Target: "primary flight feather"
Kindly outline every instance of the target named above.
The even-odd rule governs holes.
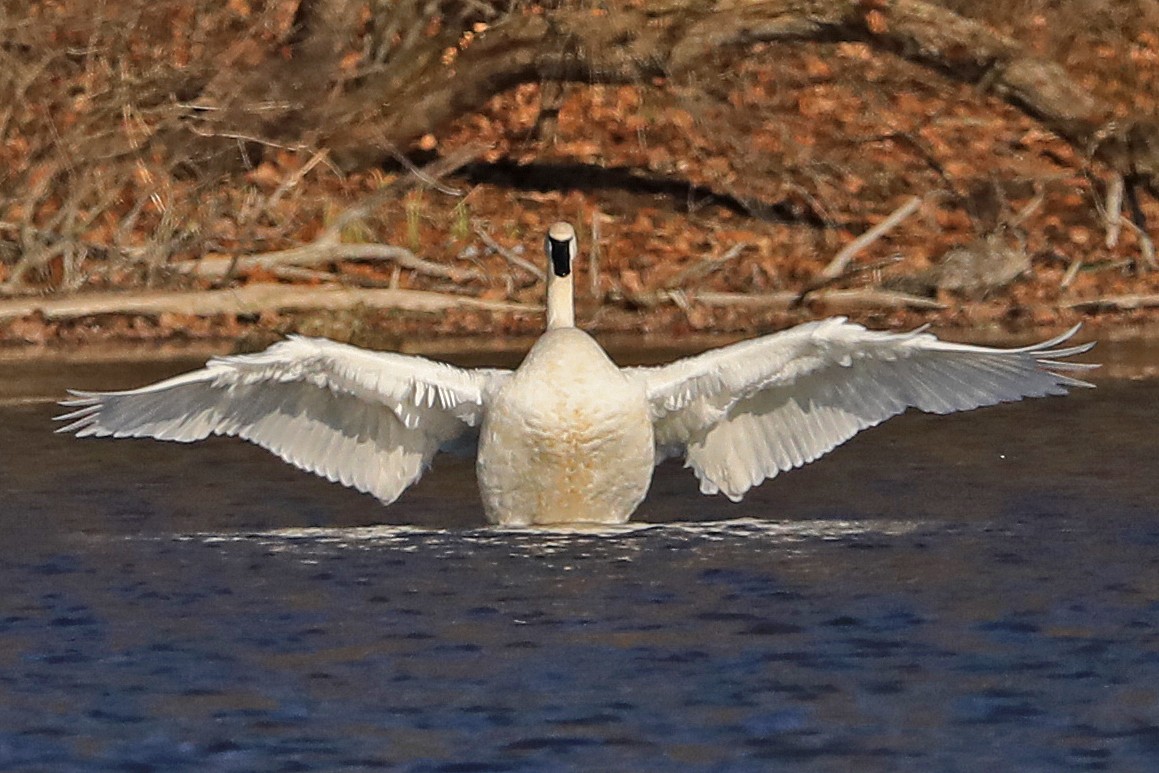
[[[463,369],[419,357],[369,351],[323,339],[292,337],[258,354],[214,358],[202,369],[137,389],[117,392],[71,392],[61,431],[83,436],[142,437],[188,442],[214,435],[238,436],[262,446],[296,466],[391,503],[419,478],[440,450],[474,450],[484,513],[492,524],[624,523],[644,498],[657,462],[681,455],[706,494],[722,493],[735,501],[765,479],[814,460],[861,431],[910,408],[945,414],[1028,397],[1064,394],[1069,387],[1090,385],[1070,374],[1097,366],[1064,359],[1088,351],[1094,344],[1064,345],[1078,328],[1031,347],[1004,349],[949,343],[925,332],[895,333],[872,331],[839,317],[813,322],[654,368],[618,368],[591,337],[574,326],[572,269],[577,249],[574,229],[558,222],[547,231],[547,328],[517,370]]]

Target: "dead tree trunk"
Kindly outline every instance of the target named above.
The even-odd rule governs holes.
[[[428,132],[435,133],[459,116],[479,110],[492,96],[527,82],[648,83],[658,78],[680,80],[702,61],[745,52],[753,44],[856,41],[995,94],[1131,182],[1159,189],[1159,125],[1145,118],[1115,119],[1113,108],[1073,81],[1059,64],[1029,55],[1017,41],[925,0],[673,0],[626,5],[612,3],[596,12],[590,3],[558,2],[532,8],[517,0],[369,0],[370,18],[365,20],[366,0],[298,0],[291,25],[266,39],[243,38],[216,60],[185,71],[186,83],[164,85],[168,92],[181,94],[149,140],[161,157],[199,160],[230,155],[266,144],[323,146],[347,169],[379,162]],[[108,138],[89,155],[109,155]]]
[[[382,160],[384,142],[403,148],[426,132],[435,132],[456,117],[479,109],[490,97],[521,83],[549,80],[613,83],[645,83],[657,77],[678,79],[703,59],[731,50],[740,51],[754,43],[857,41],[996,94],[1113,171],[1154,188],[1159,177],[1159,128],[1152,120],[1113,120],[1112,109],[1071,80],[1059,64],[1028,55],[1019,44],[984,25],[922,0],[725,0],[707,3],[696,0],[668,0],[640,8],[612,8],[601,14],[564,7],[539,14],[523,14],[508,10],[499,22],[475,35],[466,29],[448,30],[427,38],[415,38],[391,59],[401,64],[361,78],[328,106],[342,121],[324,137],[335,156],[351,167]],[[342,0],[312,0],[316,3],[333,4]]]

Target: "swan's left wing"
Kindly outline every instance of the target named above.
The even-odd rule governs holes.
[[[1091,385],[1065,374],[1097,366],[1059,360],[1088,351],[1094,343],[1060,347],[1078,328],[1043,343],[1016,349],[1001,349],[944,342],[921,330],[905,334],[871,331],[838,317],[729,346],[659,367],[627,369],[631,377],[643,380],[651,407],[656,435],[657,460],[682,454],[699,479],[703,494],[722,492],[736,502],[751,487],[786,470],[811,462],[859,432],[911,407],[934,413],[948,413],[1029,397],[1062,394],[1070,387]]]
[[[61,404],[74,409],[60,418],[70,423],[58,430],[84,436],[145,437],[189,443],[213,435],[238,436],[265,448],[298,467],[391,502],[420,477],[438,450],[470,443],[482,418],[485,393],[510,373],[498,370],[468,370],[414,356],[370,351],[324,339],[292,337],[256,354],[214,358],[202,369],[137,389],[118,392],[71,392],[73,398]]]

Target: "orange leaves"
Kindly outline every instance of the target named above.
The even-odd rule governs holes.
[[[349,76],[357,72],[363,61],[363,57],[361,51],[349,51],[340,58],[338,67],[341,72]]]
[[[0,168],[6,169],[8,174],[12,175],[22,172],[28,168],[29,157],[32,147],[30,140],[17,131],[9,131],[8,135],[0,146]]]
[[[629,268],[624,268],[619,275],[619,281],[624,291],[632,295],[640,295],[644,293],[645,289],[644,283],[641,279],[639,272]]]
[[[273,192],[282,182],[283,178],[282,174],[274,164],[269,162],[264,162],[245,174],[246,181],[258,186],[264,190]]]
[[[875,35],[882,35],[888,30],[888,26],[886,18],[879,10],[874,9],[866,13],[865,18],[865,23],[868,30]]]
[[[897,113],[913,119],[920,119],[931,114],[935,106],[928,98],[911,91],[900,91],[892,95],[892,101]]]
[[[247,19],[252,15],[253,11],[250,0],[228,0],[226,6],[229,10],[240,18]]]
[[[934,218],[937,225],[942,231],[951,232],[969,233],[972,227],[972,221],[968,213],[959,207],[938,207],[934,212]]]
[[[595,162],[600,158],[602,149],[600,143],[592,140],[578,139],[577,140],[563,141],[557,143],[557,149],[561,152],[586,162]]]
[[[799,93],[797,100],[797,108],[801,115],[807,118],[815,118],[840,112],[844,109],[841,98],[830,89],[817,87]]]
[[[1072,226],[1068,231],[1068,237],[1073,244],[1083,247],[1093,243],[1094,239],[1091,229],[1083,226]]]
[[[862,61],[867,61],[873,58],[874,54],[867,44],[858,42],[844,42],[836,44],[835,49],[838,55],[843,58]]]
[[[802,57],[805,72],[809,78],[816,80],[828,79],[832,77],[833,72],[832,67],[827,60],[819,56],[811,54],[806,54]]]
[[[966,179],[974,175],[977,168],[977,162],[973,160],[959,159],[951,159],[942,163],[942,168],[947,176],[953,179]]]
[[[470,46],[477,36],[488,29],[488,24],[481,22],[476,22],[471,29],[464,31],[457,42],[457,48],[461,51],[465,50]]]
[[[855,175],[845,175],[841,181],[842,187],[844,191],[852,196],[858,196],[866,187],[866,182],[862,177]]]
[[[665,114],[667,121],[676,128],[686,131],[692,129],[695,123],[695,119],[689,111],[681,108],[669,108]]]
[[[1076,174],[1086,162],[1063,141],[1002,103],[1000,97],[956,84],[859,43],[755,44],[737,61],[706,61],[684,81],[660,79],[620,84],[522,84],[492,98],[484,108],[420,135],[413,148],[447,155],[468,144],[486,146],[481,175],[447,182],[470,193],[463,199],[434,192],[376,207],[350,238],[404,245],[437,264],[476,267],[487,279],[457,289],[481,297],[540,300],[540,288],[523,272],[476,239],[475,227],[484,227],[503,245],[536,262],[544,225],[562,216],[580,225],[586,259],[593,214],[602,211],[598,285],[605,291],[653,295],[670,285],[738,292],[794,289],[812,280],[833,254],[910,194],[930,195],[924,210],[865,253],[866,264],[898,252],[902,262],[849,280],[866,285],[923,268],[953,245],[969,242],[991,225],[971,207],[971,191],[990,179],[1004,187],[998,218],[1023,207],[1045,185],[1046,202],[1024,225],[1035,272],[1003,297],[948,319],[1002,319],[1013,304],[1057,304],[1057,286],[1069,260],[1126,267],[1138,251],[1135,234],[1125,229],[1117,247],[1108,249],[1094,201],[1104,196],[1098,185]],[[68,215],[72,170],[41,135],[48,121],[69,140],[107,113],[114,123],[99,128],[129,150],[98,168],[103,189],[80,202],[78,208],[105,206],[107,212],[77,228],[87,243],[144,246],[163,242],[170,219],[192,227],[186,251],[213,249],[228,254],[285,247],[311,240],[343,209],[406,173],[398,167],[342,173],[322,162],[311,172],[311,154],[263,146],[254,167],[216,183],[173,175],[173,154],[148,155],[163,142],[164,110],[135,104],[122,113],[96,100],[136,82],[151,69],[212,65],[227,76],[300,51],[287,41],[300,0],[225,0],[210,8],[164,0],[105,4],[107,15],[142,7],[155,26],[117,36],[119,59],[85,53],[51,60],[77,66],[51,72],[55,97],[16,103],[0,148],[0,167],[10,176],[0,220],[43,227]],[[1115,109],[1150,111],[1159,101],[1159,35],[1141,23],[1118,47],[1092,32],[1066,51],[1066,64],[1102,90],[1117,70],[1136,78]],[[596,326],[681,330],[706,325],[745,327],[784,323],[807,311],[763,315],[750,309],[715,310],[694,304],[626,311],[610,302],[586,319]],[[324,267],[335,282],[447,289],[434,279],[384,263],[354,262]],[[400,334],[435,330],[524,332],[538,328],[539,316],[501,320],[464,314],[433,321],[377,320]],[[28,2],[29,14],[62,14],[59,23],[42,37],[47,49],[86,52],[94,39],[92,26],[60,10],[80,0]],[[439,37],[449,62],[461,67],[464,50],[475,54],[488,33],[484,23],[450,31],[448,15],[413,33]],[[364,66],[373,4],[361,0],[359,21],[337,71],[318,75],[343,85]],[[851,6],[872,35],[889,35],[895,18],[889,0],[860,0]],[[1071,287],[1112,291],[1126,282],[1120,269],[1084,270]],[[1060,38],[1051,11],[1012,33],[1040,35],[1043,54]],[[197,127],[227,128],[231,117],[204,112]],[[255,131],[276,142],[328,142],[325,133],[303,139]],[[517,4],[520,13],[554,13],[558,4]],[[617,6],[583,3],[580,13],[613,14]],[[712,262],[741,242],[752,245],[718,266]],[[252,272],[247,281],[292,281],[268,272]],[[1144,196],[1150,222],[1159,222],[1159,206]],[[108,283],[142,281],[127,269]],[[240,97],[259,105],[264,96],[256,89]],[[60,261],[44,273],[60,279]]]

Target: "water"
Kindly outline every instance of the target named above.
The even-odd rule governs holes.
[[[0,409],[0,770],[297,771],[800,770],[804,771],[1155,770],[1159,763],[1159,492],[1156,382],[1106,382],[1096,391],[948,417],[905,416],[864,434],[819,462],[765,484],[738,505],[698,495],[692,475],[677,465],[661,467],[638,526],[604,534],[557,534],[485,530],[469,464],[441,464],[392,508],[293,470],[247,444],[223,440],[188,446],[142,441],[84,441],[50,434],[46,404],[14,404]]]

